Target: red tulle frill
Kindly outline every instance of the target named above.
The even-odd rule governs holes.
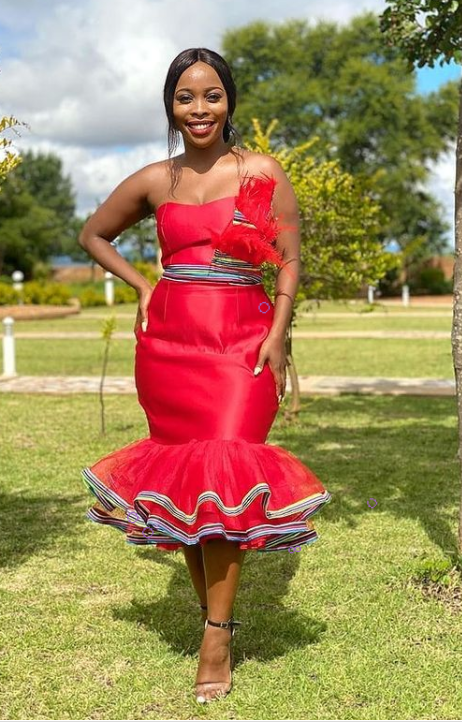
[[[185,444],[163,445],[146,438],[132,443],[108,455],[90,467],[85,467],[81,472],[85,483],[98,500],[87,512],[88,518],[95,522],[112,526],[125,533],[127,542],[133,544],[155,544],[164,551],[178,549],[183,544],[202,544],[213,538],[239,542],[240,548],[262,551],[276,551],[288,548],[294,544],[308,544],[317,540],[318,536],[309,518],[332,499],[317,476],[296,457],[281,447],[238,440],[192,440]]]

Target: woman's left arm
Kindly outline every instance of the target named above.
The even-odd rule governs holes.
[[[267,360],[276,380],[278,399],[280,403],[285,395],[286,379],[286,363],[285,342],[286,332],[292,317],[292,309],[300,278],[300,243],[299,210],[296,195],[290,182],[279,163],[270,156],[266,156],[266,160],[264,172],[273,175],[277,182],[273,197],[273,209],[275,217],[284,228],[279,234],[276,243],[276,247],[281,253],[284,263],[277,272],[275,300],[274,305],[275,311],[271,329],[261,348],[254,374],[260,373]]]

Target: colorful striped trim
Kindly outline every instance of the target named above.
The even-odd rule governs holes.
[[[265,482],[257,483],[246,495],[240,504],[234,507],[227,507],[215,492],[204,492],[199,495],[193,514],[187,514],[179,509],[166,495],[154,492],[145,492],[138,495],[134,501],[136,508],[126,502],[112,490],[106,487],[89,468],[85,467],[81,472],[85,484],[102,505],[103,509],[92,508],[87,511],[87,517],[94,522],[111,526],[125,533],[127,543],[136,544],[198,544],[202,538],[218,534],[231,541],[246,542],[267,536],[277,537],[266,541],[265,546],[259,547],[257,551],[275,551],[287,549],[295,543],[300,544],[311,544],[319,538],[317,533],[309,519],[325,504],[331,501],[330,493],[315,494],[286,507],[273,511],[267,509],[270,493],[269,485]],[[181,522],[190,525],[196,521],[198,508],[203,503],[212,501],[224,513],[232,517],[238,516],[252,503],[260,493],[263,497],[262,501],[267,519],[276,519],[299,512],[302,516],[296,521],[292,520],[274,525],[265,523],[244,531],[228,530],[220,523],[205,524],[195,534],[188,534],[177,526],[154,514],[150,514],[143,504],[143,500],[156,503]],[[139,531],[128,532],[128,525],[140,527],[143,531],[150,529],[149,538]],[[110,512],[118,507],[126,518],[117,517],[105,512],[106,508]],[[145,522],[135,522],[131,516],[135,513],[144,518]]]
[[[168,280],[177,281],[194,281],[231,284],[244,286],[262,284],[262,275],[260,267],[239,259],[236,259],[216,249],[213,257],[210,265],[181,264],[172,264],[165,267],[162,277]]]
[[[238,208],[235,208],[233,218],[232,225],[243,225],[247,227],[256,229],[256,226],[248,219],[245,216]]]

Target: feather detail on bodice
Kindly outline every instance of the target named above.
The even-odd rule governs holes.
[[[279,265],[283,263],[282,254],[275,248],[275,241],[282,228],[272,214],[271,203],[276,181],[273,177],[263,174],[265,178],[258,176],[250,176],[241,182],[239,193],[236,197],[234,214],[233,218],[221,234],[210,228],[212,247],[227,254],[231,257],[247,261],[257,266],[265,261]]]

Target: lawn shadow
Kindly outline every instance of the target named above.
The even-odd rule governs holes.
[[[349,394],[336,398],[316,397],[303,401],[302,412],[292,426],[283,421],[276,425],[269,440],[287,449],[301,459],[321,480],[334,499],[319,511],[325,521],[344,522],[355,528],[364,514],[387,513],[395,516],[398,523],[402,519],[416,519],[432,541],[444,551],[452,552],[458,545],[449,510],[458,508],[457,429],[447,422],[455,412],[455,401],[450,398],[400,397],[388,396],[374,397],[372,418],[370,397]],[[236,619],[244,622],[235,636],[235,654],[237,662],[246,658],[268,661],[287,654],[289,650],[320,642],[327,625],[322,618],[307,618],[300,611],[286,608],[284,602],[301,558],[286,551],[270,553],[247,552],[234,611]],[[199,605],[180,551],[174,554],[157,550],[139,551],[151,562],[169,566],[172,570],[167,595],[153,604],[138,602],[131,606],[130,617],[157,633],[178,654],[197,654],[202,636],[202,626]],[[378,504],[372,509],[366,502],[373,497]],[[316,423],[317,417],[329,420],[322,426]],[[310,553],[309,545],[302,549],[302,553]]]
[[[459,499],[458,470],[457,408],[455,399],[442,397],[374,396],[373,407],[376,416],[371,417],[371,397],[357,394],[342,394],[341,398],[316,397],[304,402],[309,404],[308,423],[297,428],[297,433],[291,436],[284,427],[278,435],[278,443],[288,448],[316,473],[334,498],[321,512],[325,520],[343,521],[355,528],[362,513],[388,512],[398,519],[418,520],[432,542],[448,554],[457,554],[456,518]],[[319,407],[319,416],[333,420],[321,429],[315,425]],[[372,498],[378,502],[374,508],[369,508],[367,501]]]
[[[237,598],[234,607],[234,618],[242,622],[235,635],[234,650],[236,662],[249,658],[266,661],[285,656],[289,650],[320,642],[322,634],[328,626],[325,622],[304,616],[302,612],[284,607],[284,599],[300,562],[298,553],[291,554],[286,550],[278,553],[247,552],[243,566]],[[181,551],[173,553],[155,549],[137,552],[149,561],[169,567],[171,574],[166,595],[157,602],[133,601],[128,612],[125,608],[116,613],[118,618],[144,624],[147,629],[154,632],[175,652],[181,655],[197,656],[204,631],[198,599],[192,587],[187,568]],[[258,598],[262,601],[255,602],[255,587],[258,587]]]

